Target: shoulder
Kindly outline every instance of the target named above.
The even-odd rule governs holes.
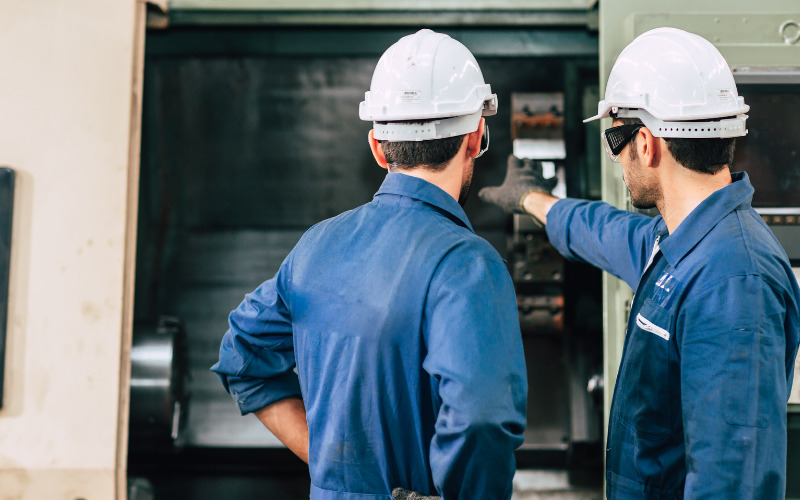
[[[787,272],[790,268],[787,256],[775,237],[757,213],[750,208],[736,210],[724,217],[706,236],[692,252],[695,256],[692,260],[698,280],[698,288],[704,289],[736,283],[745,283],[737,277],[752,276],[758,282],[774,288],[790,288],[789,276]]]
[[[486,240],[475,234],[471,233],[458,240],[450,241],[447,249],[442,253],[434,272],[434,281],[456,281],[463,284],[472,283],[488,290],[501,286],[514,288],[505,261],[494,247]]]
[[[369,204],[365,204],[316,223],[306,230],[298,242],[297,247],[301,248],[305,246],[317,244],[321,238],[328,238],[332,232],[341,231],[346,231],[348,226],[353,226],[353,218],[358,216]]]

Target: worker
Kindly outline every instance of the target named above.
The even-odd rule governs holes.
[[[521,445],[526,421],[527,382],[514,288],[503,259],[488,242],[476,235],[462,207],[471,183],[474,160],[488,147],[488,128],[483,117],[495,114],[498,102],[469,49],[446,35],[425,29],[396,41],[380,58],[360,109],[360,118],[374,123],[367,140],[377,163],[389,172],[371,202],[318,224],[306,232],[271,279],[261,284],[229,315],[229,329],[222,340],[219,362],[212,367],[243,414],[253,413],[280,441],[309,464],[312,500],[377,500],[406,497],[509,499],[515,470],[514,450]]]
[[[745,172],[730,173],[736,138],[745,135],[748,107],[738,95],[732,73],[717,48],[701,37],[678,29],[660,28],[642,34],[623,50],[612,69],[598,114],[586,121],[612,117],[612,127],[602,132],[602,141],[611,160],[620,163],[633,207],[658,209],[660,216],[652,217],[618,209],[603,202],[553,198],[548,192],[552,186],[535,163],[511,162],[502,186],[481,190],[480,197],[512,211],[529,213],[545,225],[551,243],[567,258],[592,264],[624,280],[634,290],[621,360],[609,416],[606,467],[607,499],[784,499],[787,446],[786,408],[798,344],[800,291],[784,251],[751,204],[754,190]]]

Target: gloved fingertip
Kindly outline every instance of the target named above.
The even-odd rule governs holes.
[[[513,170],[513,169],[521,167],[521,163],[519,159],[515,156],[512,154],[508,156],[507,160],[507,164],[508,170]]]

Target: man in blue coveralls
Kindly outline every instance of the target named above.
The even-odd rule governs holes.
[[[481,190],[480,197],[510,211],[527,212],[545,224],[551,243],[566,257],[598,266],[624,280],[636,293],[631,307],[620,366],[610,412],[606,461],[607,498],[612,499],[784,499],[787,445],[786,408],[798,344],[800,291],[783,249],[751,205],[753,190],[746,173],[730,173],[735,137],[744,135],[747,107],[739,96],[730,70],[718,50],[703,38],[674,28],[660,28],[641,35],[621,53],[610,74],[605,97],[592,120],[610,116],[614,126],[603,132],[603,142],[612,161],[620,163],[632,204],[638,208],[657,208],[661,215],[653,218],[615,208],[605,203],[570,199],[557,200],[547,193],[549,186],[536,166],[511,162],[503,186]]]
[[[522,444],[526,417],[527,385],[514,288],[503,260],[489,243],[475,234],[461,206],[470,187],[474,160],[488,147],[488,130],[483,117],[496,113],[497,101],[469,50],[446,35],[424,30],[399,40],[382,55],[360,109],[360,118],[375,122],[368,141],[377,163],[390,171],[372,201],[308,229],[273,277],[251,292],[229,318],[230,329],[223,338],[219,361],[213,368],[244,414],[253,412],[286,446],[309,464],[312,500],[387,499],[401,495],[440,495],[445,499],[509,499],[515,470],[514,450]]]

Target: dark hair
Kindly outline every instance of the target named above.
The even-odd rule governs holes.
[[[448,138],[420,141],[393,141],[379,140],[390,170],[406,170],[417,167],[421,167],[433,171],[442,171],[461,148],[465,135],[460,135]],[[421,125],[427,122],[412,121],[414,122],[400,122],[398,123],[417,124]]]
[[[735,149],[735,137],[733,138],[662,138],[666,141],[668,150],[675,160],[687,169],[703,173],[714,174],[727,165],[732,165]],[[614,118],[627,125],[641,123],[639,118]]]

